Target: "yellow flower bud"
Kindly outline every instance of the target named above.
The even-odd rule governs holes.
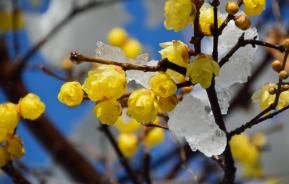
[[[272,65],[271,65],[273,69],[277,72],[280,72],[282,69],[282,62],[278,60],[274,60],[272,63]]]
[[[165,98],[159,97],[158,100],[158,105],[160,113],[170,112],[173,111],[176,106],[178,102],[178,100],[176,96],[175,95]]]
[[[159,128],[152,128],[147,134],[144,139],[144,142],[147,147],[151,148],[158,145],[159,144],[163,142],[165,137],[165,133],[163,129]]]
[[[249,16],[258,16],[262,13],[266,6],[266,0],[243,0],[244,8],[245,13]]]
[[[123,45],[124,45],[128,38],[126,31],[124,29],[117,27],[115,28],[113,28],[108,34],[107,39],[109,44],[120,47]]]
[[[134,59],[140,54],[141,54],[142,50],[142,46],[141,46],[140,42],[134,39],[129,39],[123,46],[122,48],[124,53],[127,58]]]
[[[122,110],[121,104],[117,101],[114,99],[108,99],[110,100],[105,100],[98,103],[97,104],[94,109],[96,117],[100,120],[101,123],[109,125],[113,125],[121,114]]]
[[[170,42],[165,42],[160,44],[160,45],[163,49],[158,52],[161,54],[162,59],[167,59],[171,62],[183,67],[185,67],[188,65],[189,61],[189,56],[188,51],[189,53],[189,47],[181,41],[174,40]],[[179,82],[183,82],[185,80],[185,76],[177,72],[170,69],[169,68],[166,72],[172,79]]]
[[[0,142],[1,142],[7,138],[8,133],[12,134],[17,126],[20,118],[17,105],[16,105],[12,103],[2,103],[4,104],[0,104]]]
[[[137,152],[138,148],[138,138],[133,134],[120,134],[118,138],[118,145],[121,151],[125,157],[131,157]]]
[[[214,61],[212,57],[208,55],[198,55],[190,65],[188,66],[187,71],[187,76],[189,76],[193,84],[201,83],[199,84],[204,88],[208,88],[210,87],[213,76],[213,74],[218,76],[220,68],[218,63],[215,61]]]
[[[10,157],[8,153],[5,148],[1,147],[0,148],[0,167],[2,167],[6,165],[10,160]]]
[[[242,30],[246,30],[251,26],[251,22],[248,17],[244,15],[239,15],[241,16],[236,16],[234,20],[235,21],[235,25]]]
[[[165,19],[164,24],[166,29],[171,30],[175,30],[173,31],[177,32],[183,29],[190,23],[194,20],[196,12],[196,7],[192,0],[168,0],[165,2],[164,13]]]
[[[283,80],[288,78],[288,72],[284,70],[283,70],[279,72],[279,78]]]
[[[38,96],[32,93],[30,93],[25,96],[25,97],[20,99],[19,103],[20,115],[25,119],[34,120],[38,118],[42,115],[45,110],[45,105]]]
[[[6,145],[5,146],[5,147],[7,151],[13,160],[13,158],[18,158],[22,157],[25,153],[25,150],[22,142],[20,138],[15,136],[9,139],[8,140]]]
[[[155,97],[152,91],[147,89],[139,89],[135,91],[129,96],[128,103],[128,112],[127,110],[128,115],[135,119],[139,122],[145,123],[149,123],[153,121],[157,116],[157,110],[158,108],[157,103]]]
[[[83,93],[82,87],[79,82],[75,81],[71,82],[67,82],[63,84],[58,94],[58,100],[64,104],[68,106],[73,106],[71,107],[81,104],[81,103],[83,99],[84,91]]]
[[[160,72],[150,78],[149,83],[152,90],[156,95],[161,97],[166,98],[175,94],[177,90],[177,87],[175,83],[166,73],[162,72]]]
[[[287,49],[289,49],[289,38],[286,38],[282,43],[283,46]]]
[[[229,1],[228,3],[227,1],[226,8],[227,13],[232,14],[230,15],[234,15],[239,11],[239,7],[238,3],[237,3],[233,1]]]
[[[113,98],[117,99],[123,95],[127,88],[126,78],[125,73],[122,68],[117,66],[111,65],[100,65],[95,69],[88,72],[88,76],[83,85],[83,89],[87,94],[90,100],[95,101],[106,99]]]
[[[124,118],[121,116],[119,116],[115,124],[115,125],[119,132],[124,133],[132,133],[139,130],[141,128],[141,124],[135,120],[136,119],[130,118],[128,117]],[[124,114],[123,112],[124,116],[126,116],[125,112]]]
[[[212,35],[211,29],[213,28],[214,22],[214,14],[213,7],[210,5],[206,3],[204,4],[203,4],[200,10],[200,18],[199,16],[200,28],[201,30],[205,35],[210,36]],[[218,15],[217,24],[218,22],[218,28],[222,23],[223,21],[221,17],[219,16]]]

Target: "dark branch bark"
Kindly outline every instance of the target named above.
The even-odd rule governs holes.
[[[6,165],[7,166],[2,167],[2,170],[8,175],[9,175],[15,184],[30,184],[30,183],[25,177],[21,175],[21,173],[13,167],[12,163],[11,162]]]

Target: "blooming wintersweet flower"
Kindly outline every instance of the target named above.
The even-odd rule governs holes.
[[[8,135],[13,133],[19,122],[20,116],[18,112],[18,106],[12,103],[2,103],[4,104],[0,104],[0,142],[1,142],[7,139]]]
[[[218,76],[220,68],[218,63],[215,61],[214,61],[212,57],[208,55],[198,55],[188,67],[187,70],[187,76],[189,76],[193,84],[201,83],[199,84],[204,88],[208,88],[210,87],[213,76],[213,74]]]
[[[164,13],[165,19],[164,24],[166,29],[171,30],[175,30],[173,31],[177,32],[183,29],[190,23],[194,20],[196,11],[196,7],[192,0],[168,0],[165,2]]]
[[[131,157],[136,153],[138,149],[138,144],[137,146],[138,140],[138,138],[133,134],[120,134],[118,138],[118,145],[121,151],[125,157]]]
[[[212,6],[207,3],[204,3],[200,9],[200,17],[199,15],[200,28],[203,33],[208,36],[211,36],[212,34],[211,29],[213,28],[214,22],[214,11]],[[218,24],[218,28],[222,23],[222,17],[218,16],[218,20],[217,18]]]
[[[112,98],[116,99],[122,96],[122,94],[126,91],[127,87],[126,78],[125,73],[122,68],[117,66],[111,65],[99,65],[97,68],[88,72],[88,76],[83,85],[83,89],[87,94],[90,100],[95,101]]]
[[[165,42],[160,44],[160,45],[163,49],[158,52],[161,54],[162,59],[167,59],[171,62],[183,67],[186,67],[189,62],[189,48],[186,44],[181,41],[177,40],[174,40],[170,42]],[[185,80],[185,76],[173,70],[169,69],[166,71],[172,79],[179,82],[183,82]]]
[[[274,88],[277,89],[277,85],[273,83],[268,83],[262,86],[262,87],[253,94],[251,98],[254,103],[259,103],[259,106],[261,110],[264,110],[274,103],[276,95],[274,94],[270,94],[269,90],[270,88]],[[288,105],[289,101],[289,91],[285,91],[280,94],[277,106],[277,109],[280,109]]]
[[[25,119],[34,120],[38,118],[42,115],[45,110],[45,105],[38,96],[32,93],[29,93],[24,97],[19,100],[19,111],[21,116]]]
[[[117,120],[120,115],[121,115],[122,109],[121,105],[117,100],[113,99],[108,99],[110,100],[106,100],[98,102],[94,109],[96,117],[101,121],[101,123],[109,125],[113,125]]]
[[[82,102],[84,93],[82,89],[82,87],[79,82],[75,81],[71,82],[67,82],[63,84],[58,94],[58,100],[64,104],[71,107],[79,105]]]
[[[154,94],[151,90],[142,88],[135,91],[129,96],[128,103],[128,112],[127,110],[128,115],[135,119],[139,122],[144,123],[148,123],[153,121],[157,116],[157,112],[158,108],[156,99]]]
[[[132,133],[140,129],[141,128],[141,124],[138,122],[133,118],[128,118],[130,119],[126,118],[129,120],[124,119],[122,116],[119,116],[115,124],[116,128],[120,131],[118,132],[125,133]]]
[[[244,6],[244,12],[249,16],[259,16],[264,10],[266,6],[266,0],[243,0]]]
[[[175,83],[170,77],[169,75],[163,72],[160,72],[150,78],[149,82],[151,89],[156,95],[161,97],[166,98],[175,94],[177,90],[177,87]]]
[[[164,113],[173,111],[177,104],[178,104],[178,100],[176,96],[177,95],[173,95],[171,96],[166,98],[158,97],[157,100],[159,109],[158,107],[158,109],[160,113]]]

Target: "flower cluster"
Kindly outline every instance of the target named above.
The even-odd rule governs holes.
[[[115,28],[113,28],[108,34],[107,39],[109,44],[122,48],[123,51],[126,57],[131,59],[135,59],[142,51],[142,47],[138,40],[131,38],[129,38],[127,33],[124,29],[117,27]]]
[[[30,120],[34,120],[38,118],[42,115],[45,110],[45,106],[38,96],[32,93],[29,93],[24,97],[20,99],[18,105],[10,102],[0,104],[0,144],[1,142],[0,151],[0,167],[4,166],[11,160],[23,156],[25,152],[21,139],[16,135],[16,129],[21,118]]]

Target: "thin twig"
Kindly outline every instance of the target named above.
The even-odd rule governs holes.
[[[148,151],[146,150],[144,154],[143,163],[143,171],[144,179],[146,183],[146,184],[150,184],[152,183],[150,173],[150,169],[151,157]]]
[[[119,62],[111,60],[109,60],[99,57],[91,57],[85,56],[77,52],[71,52],[71,53],[70,57],[71,61],[78,63],[87,62],[103,64],[110,65],[114,65],[119,66],[124,70],[139,70],[145,72],[149,72],[166,71],[167,69],[171,69],[181,74],[186,74],[186,68],[178,65],[171,62],[166,59],[160,61],[157,66],[152,66],[144,65],[134,64],[123,62]]]
[[[18,59],[17,58],[17,63],[15,63],[14,70],[15,73],[19,73],[20,74],[23,69],[28,61],[30,60],[32,56],[34,56],[37,51],[41,48],[54,36],[73,19],[73,18],[82,13],[87,12],[97,7],[105,6],[106,5],[110,5],[114,3],[120,2],[120,0],[110,0],[108,1],[91,1],[85,5],[80,7],[76,7],[64,18],[54,27],[49,31],[47,35],[46,35],[38,41],[35,45],[30,48],[24,56]]]
[[[130,178],[133,183],[137,184],[141,183],[138,180],[138,179],[133,170],[129,164],[127,159],[126,159],[118,146],[116,141],[109,129],[110,128],[106,125],[101,124],[99,128],[107,137],[109,140],[112,146],[116,152],[117,155],[119,160],[123,167],[126,171],[127,174]]]
[[[149,123],[147,124],[142,124],[143,126],[148,127],[160,128],[163,129],[168,130],[170,129],[166,126],[161,125],[157,124]]]
[[[15,184],[30,184],[30,183],[25,177],[21,175],[21,173],[14,168],[11,162],[9,163],[3,167],[2,168],[3,171],[8,175],[9,175]]]
[[[280,45],[276,45],[259,40],[256,40],[256,38],[252,39],[245,39],[244,37],[245,33],[243,33],[239,38],[238,42],[232,47],[232,48],[219,62],[220,67],[222,67],[225,63],[229,61],[229,60],[238,49],[240,49],[240,48],[250,44],[254,47],[257,45],[266,47],[275,49],[281,52],[284,52],[285,50],[284,46]]]

